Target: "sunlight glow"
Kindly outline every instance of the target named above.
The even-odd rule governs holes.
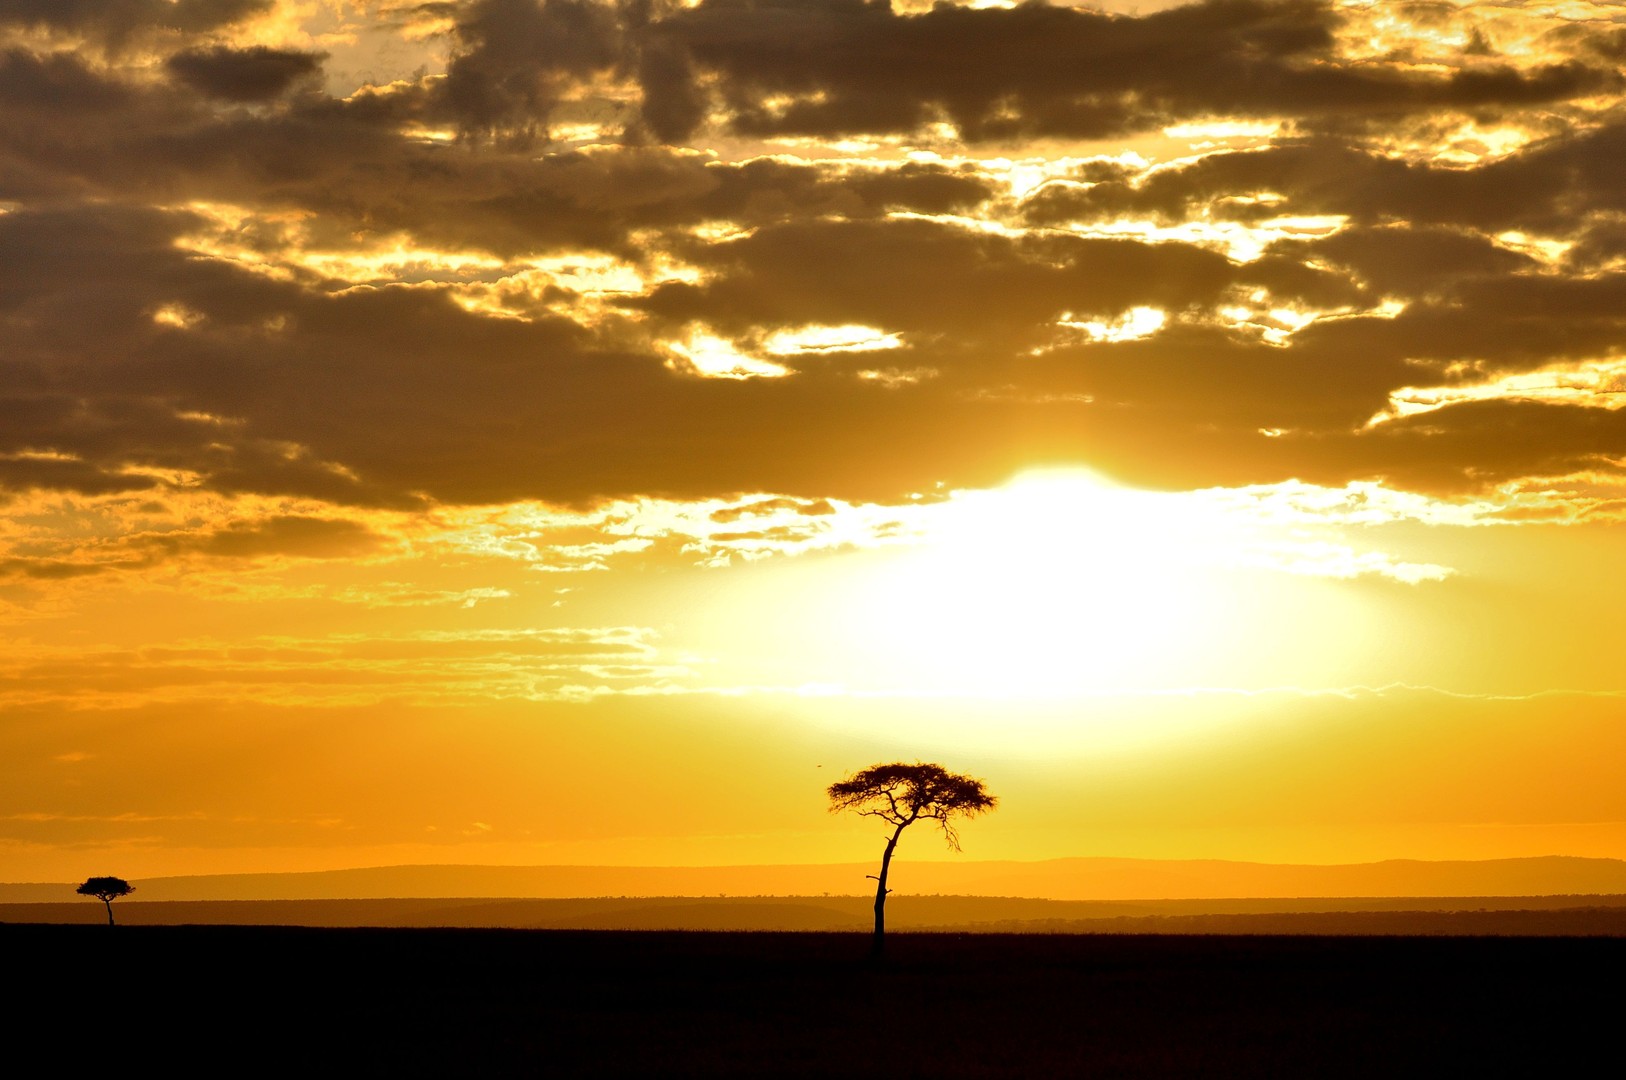
[[[1268,344],[1278,346],[1285,345],[1293,334],[1319,319],[1351,314],[1352,309],[1343,308],[1326,311],[1302,310],[1284,306],[1271,306],[1267,297],[1260,297],[1255,301],[1256,307],[1236,305],[1221,308],[1219,313],[1223,319],[1240,327],[1245,327],[1258,333],[1261,339]]]
[[[1136,238],[1150,243],[1159,242],[1187,243],[1221,251],[1236,262],[1247,263],[1258,259],[1271,244],[1284,239],[1324,238],[1338,232],[1347,225],[1347,215],[1300,215],[1274,218],[1251,225],[1222,221],[1190,221],[1174,226],[1161,226],[1148,221],[1122,220],[1106,224],[1078,224],[1073,229],[1080,235],[1113,238]]]
[[[1551,268],[1561,263],[1575,245],[1575,241],[1545,237],[1535,236],[1519,231],[1506,231],[1496,235],[1495,240],[1501,246],[1533,258]]]
[[[778,378],[791,374],[790,369],[778,364],[756,358],[739,352],[731,341],[709,334],[695,333],[685,343],[672,342],[668,346],[678,359],[680,367],[692,374],[707,378],[745,379],[752,378]]]
[[[1277,134],[1282,126],[1281,121],[1210,121],[1206,122],[1176,125],[1163,128],[1163,135],[1174,138],[1220,139],[1233,138],[1268,137]]]
[[[924,546],[874,585],[860,630],[871,649],[897,658],[903,671],[939,688],[972,695],[1048,696],[1094,690],[1106,685],[1155,681],[1156,668],[1217,632],[1225,613],[1200,572],[1216,534],[1193,518],[1183,500],[1119,488],[1086,470],[1026,473],[999,490],[963,493],[931,510]]]
[[[1139,306],[1130,309],[1119,318],[1110,322],[1101,320],[1077,321],[1071,313],[1066,313],[1057,323],[1062,326],[1082,331],[1094,341],[1119,342],[1140,339],[1150,336],[1163,327],[1167,319],[1166,313],[1159,309],[1147,306]]]
[[[901,336],[896,333],[888,333],[871,327],[849,324],[840,326],[807,326],[800,329],[778,331],[767,338],[763,346],[768,353],[781,356],[838,352],[862,352],[901,348]]]
[[[1626,358],[1613,358],[1572,365],[1550,367],[1534,372],[1509,374],[1475,383],[1428,387],[1402,387],[1390,393],[1387,406],[1368,420],[1365,426],[1370,429],[1395,420],[1426,414],[1457,404],[1490,400],[1534,401],[1613,410],[1626,406]]]
[[[711,534],[715,552],[758,567],[750,582],[709,595],[699,651],[721,657],[711,677],[726,685],[768,687],[809,694],[1073,702],[1117,693],[1182,693],[1204,687],[1262,688],[1285,684],[1288,672],[1335,680],[1382,636],[1372,590],[1433,588],[1456,573],[1452,567],[1379,547],[1377,528],[1476,517],[1475,506],[1440,506],[1373,485],[1331,490],[1297,483],[1254,489],[1160,492],[1124,488],[1084,469],[1028,471],[997,489],[960,491],[910,507],[870,508],[836,505],[815,519],[775,498],[715,514],[730,532]],[[827,556],[759,559],[778,538],[806,538]],[[1117,743],[1143,736],[1097,726],[1072,710],[1078,738]],[[999,733],[974,724],[953,734],[985,745]],[[1314,611],[1319,631],[1306,630],[1306,613]]]
[[[179,329],[188,329],[205,320],[203,315],[183,304],[176,303],[165,305],[155,310],[152,315],[153,322]]]

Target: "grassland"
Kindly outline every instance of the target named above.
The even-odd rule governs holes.
[[[891,897],[887,910],[889,929],[985,933],[1328,934],[1626,936],[1626,895],[1491,897],[1282,898],[1108,901],[1059,901],[1011,897],[901,895]],[[120,926],[200,925],[690,931],[863,931],[872,924],[872,896],[732,897],[631,896],[562,899],[457,897],[329,900],[119,900],[116,905]],[[107,917],[101,904],[76,896],[71,902],[0,904],[0,922],[104,924]]]
[[[12,1057],[31,1047],[58,1073],[83,1070],[86,1062],[145,1063],[174,1075],[275,1073],[450,1076],[987,1077],[1317,1077],[1561,1075],[1586,1073],[1595,1053],[1617,1061],[1618,980],[1626,955],[1623,938],[952,934],[897,934],[885,967],[867,967],[861,934],[0,925],[12,994]]]

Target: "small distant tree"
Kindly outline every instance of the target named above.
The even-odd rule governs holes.
[[[852,811],[862,816],[878,817],[893,827],[884,849],[879,874],[869,876],[877,880],[871,960],[881,960],[884,948],[884,912],[890,863],[903,830],[918,820],[936,820],[950,848],[959,852],[960,844],[952,819],[958,816],[970,817],[995,808],[998,799],[987,792],[980,780],[947,771],[941,765],[917,762],[884,764],[870,767],[828,787],[831,812]]]
[[[109,926],[115,925],[111,905],[112,900],[124,897],[135,891],[135,887],[119,877],[92,877],[76,889],[76,894],[94,897],[104,902],[107,908]]]

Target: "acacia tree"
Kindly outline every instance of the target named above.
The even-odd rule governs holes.
[[[884,949],[884,912],[890,863],[903,829],[921,819],[937,821],[950,848],[960,851],[959,839],[951,820],[956,816],[974,816],[994,808],[998,800],[986,791],[981,781],[968,776],[952,773],[934,763],[899,763],[872,766],[828,787],[831,813],[851,810],[863,816],[877,817],[894,827],[884,848],[879,875],[868,875],[877,880],[871,958],[879,961]]]
[[[76,889],[76,894],[94,897],[103,901],[107,908],[109,926],[115,925],[111,905],[114,900],[128,895],[136,889],[126,881],[117,877],[92,877]]]

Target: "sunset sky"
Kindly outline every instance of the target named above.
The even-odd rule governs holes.
[[[1094,855],[1311,862],[1626,852],[1626,6],[1582,0],[1108,0],[1075,6],[797,0],[0,0],[0,881],[444,862],[680,865],[860,861],[880,853],[875,824],[826,814],[825,785],[878,760],[936,761],[984,779],[1001,807],[961,830],[968,860]],[[922,829],[903,858],[951,857]]]

